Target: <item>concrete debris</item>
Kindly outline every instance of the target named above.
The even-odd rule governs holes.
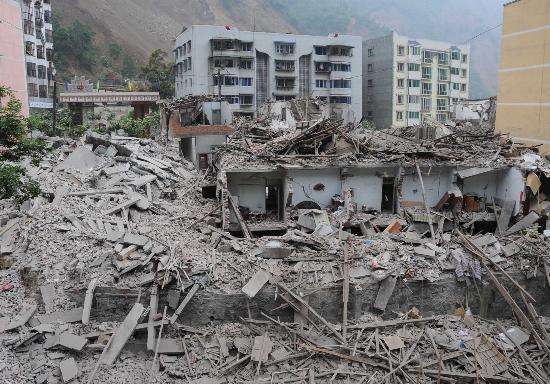
[[[87,134],[84,140],[62,142],[36,166],[23,160],[21,164],[40,184],[44,195],[18,206],[13,201],[0,201],[0,372],[10,382],[21,376],[40,383],[77,381],[80,370],[89,382],[190,382],[205,383],[378,382],[450,382],[484,380],[492,382],[547,383],[550,345],[546,284],[550,284],[548,245],[550,166],[546,159],[487,128],[464,122],[448,125],[426,120],[421,126],[372,131],[343,123],[333,115],[320,113],[323,101],[300,100],[284,103],[299,120],[281,123],[282,110],[253,119],[238,119],[228,140],[209,147],[204,170],[181,158],[193,142],[163,142],[112,135]],[[200,100],[189,97],[174,103],[174,108],[190,107],[201,121]]]
[[[68,359],[62,360],[59,365],[63,382],[64,383],[68,383],[78,378],[79,374],[78,367],[73,357]]]

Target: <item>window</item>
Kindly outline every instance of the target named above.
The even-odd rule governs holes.
[[[460,91],[460,83],[452,83],[452,89],[456,91]]]
[[[252,51],[253,43],[251,42],[245,42],[241,44],[241,50],[246,52],[250,52]]]
[[[422,79],[431,79],[432,77],[432,68],[430,67],[422,67]]]
[[[418,46],[410,46],[409,51],[411,55],[415,56],[419,56],[421,52],[421,48]]]
[[[352,57],[352,48],[343,46],[333,46],[329,48],[329,50],[328,54],[332,56],[337,56]]]
[[[397,63],[397,71],[400,72],[404,72],[405,66],[405,64],[403,63]]]
[[[25,54],[27,55],[34,56],[34,44],[31,42],[25,42]]]
[[[332,70],[334,71],[347,72],[351,72],[351,64],[337,63],[333,63],[332,66]]]
[[[415,95],[410,95],[409,94],[408,99],[409,104],[419,104],[420,100],[420,97]]]
[[[413,63],[409,63],[408,66],[408,70],[411,71],[416,72],[420,71],[420,64]]]
[[[294,79],[292,78],[276,78],[276,85],[277,89],[290,89],[294,88]]]
[[[239,81],[239,78],[234,76],[225,76],[224,79],[224,85],[227,86],[234,86],[238,85]]]
[[[240,78],[240,85],[243,86],[249,87],[252,86],[252,78]]]
[[[467,76],[467,71],[468,73],[467,69],[462,69],[461,72],[461,77],[466,78]]]
[[[420,86],[420,80],[408,80],[408,87],[411,88],[419,88]]]
[[[461,92],[466,92],[467,90],[467,85],[465,84],[461,84]]]
[[[214,68],[232,68],[234,67],[234,63],[233,59],[214,59]]]
[[[468,56],[467,54],[463,54],[462,57],[462,63],[467,63],[468,61]]]
[[[27,76],[30,77],[36,77],[37,75],[36,69],[36,65],[37,64],[28,62],[27,64],[26,62]]]
[[[396,111],[396,120],[398,121],[402,121],[403,119],[403,112],[401,111]]]
[[[449,57],[448,53],[444,52],[440,52],[439,55],[439,64],[448,64],[449,58]]]
[[[45,57],[44,48],[44,46],[37,46],[37,53],[36,51],[37,58],[42,59],[46,58]]]
[[[397,87],[400,88],[404,88],[405,81],[403,80],[405,79],[397,79]]]
[[[46,79],[47,75],[47,71],[45,66],[41,65],[38,65],[38,78],[41,79]]]
[[[331,88],[351,88],[351,80],[341,79],[337,79],[339,80],[331,80]]]
[[[447,115],[445,114],[438,113],[436,116],[438,122],[442,122],[443,123],[447,122]]]
[[[42,98],[47,98],[48,96],[47,86],[45,85],[39,85],[39,97]]]
[[[319,73],[327,73],[331,71],[331,63],[325,62],[315,62],[315,71]]]
[[[433,59],[432,60],[433,54],[433,52],[429,51],[423,51],[423,62],[428,63],[432,63]]]
[[[223,98],[230,104],[239,104],[240,100],[240,97],[238,96],[232,95],[223,96],[225,97]]]
[[[187,43],[187,48],[188,46],[187,50],[190,55],[191,51],[191,41],[190,39]]]
[[[275,43],[277,53],[285,55],[286,54],[293,54],[295,46],[294,43]]]
[[[429,111],[431,110],[432,100],[429,98],[427,98],[423,97],[421,101],[421,107],[422,111]]]
[[[275,63],[275,70],[278,71],[285,71],[290,72],[295,70],[295,62],[291,60],[276,60]]]
[[[349,96],[331,96],[330,99],[330,103],[333,104],[351,104],[351,97]]]
[[[23,27],[24,25],[24,33],[30,35],[34,35],[34,25],[33,21],[25,19],[24,22]]]
[[[372,118],[374,115],[373,111],[368,111],[367,113],[367,117],[370,118]]]
[[[451,59],[454,60],[460,60],[461,55],[459,51],[452,51],[451,54]]]
[[[239,63],[239,68],[242,69],[252,69],[253,67],[253,60],[240,60]]]
[[[399,45],[397,48],[397,55],[400,56],[404,56],[405,54],[405,46],[403,46]]]
[[[329,88],[329,80],[316,80],[316,88]]]
[[[45,32],[45,38],[46,42],[51,43],[53,43],[53,33],[51,29],[46,29]]]
[[[374,81],[373,79],[369,79],[367,82],[367,86],[370,87],[374,87]]]
[[[372,63],[369,63],[367,66],[367,71],[369,72],[373,72],[373,69],[374,67]]]
[[[32,83],[28,83],[28,93],[29,97],[38,97],[38,88],[37,84]]]
[[[445,96],[448,94],[448,84],[440,83],[438,85],[438,95]]]
[[[446,111],[448,106],[447,105],[447,99],[437,99],[437,110],[440,111]]]
[[[368,57],[370,57],[374,56],[374,48],[369,48],[367,52],[368,52]]]
[[[449,71],[448,69],[444,69],[440,68],[438,71],[439,79],[439,81],[448,81],[449,79]]]
[[[326,46],[316,46],[314,47],[315,53],[316,55],[320,55],[324,56],[327,55],[328,51]]]
[[[192,59],[190,56],[187,60],[187,70],[190,71],[192,70]]]
[[[451,75],[460,75],[460,69],[455,67],[451,67],[450,71]]]
[[[420,117],[420,112],[417,112],[409,111],[408,114],[409,119],[419,119]]]
[[[432,94],[432,84],[430,83],[422,83],[422,94],[424,95],[428,95]]]
[[[253,95],[240,95],[240,104],[243,105],[253,105]]]
[[[404,104],[404,95],[400,94],[398,94],[397,97],[397,104]]]

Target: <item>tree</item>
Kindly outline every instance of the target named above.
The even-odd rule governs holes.
[[[14,95],[12,90],[6,87],[0,86],[0,101],[4,98],[8,97],[9,99],[5,107],[5,108],[0,109],[0,145],[10,147],[17,144],[24,135],[26,130],[25,120],[21,114],[22,104]]]
[[[141,68],[141,74],[143,78],[149,82],[151,91],[156,91],[160,93],[161,98],[171,98],[174,94],[174,82],[171,62],[167,61],[167,53],[161,49],[157,49],[151,53],[151,55],[146,66]]]
[[[137,70],[137,68],[134,59],[130,56],[126,54],[123,59],[121,73],[124,78],[131,78],[135,77]]]
[[[116,43],[110,43],[108,47],[109,56],[114,60],[116,61],[117,60],[122,56],[123,50],[121,46]]]

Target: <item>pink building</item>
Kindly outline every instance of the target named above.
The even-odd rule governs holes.
[[[21,8],[20,4],[14,0],[0,0],[0,84],[8,87],[15,91],[16,96],[22,103],[22,111],[24,116],[28,116],[29,110],[24,49]],[[7,102],[4,98],[3,103]]]

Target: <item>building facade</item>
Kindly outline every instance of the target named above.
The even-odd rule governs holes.
[[[330,103],[332,113],[343,118],[347,121],[359,121],[362,116],[362,50],[361,37],[348,35],[318,36],[242,31],[230,27],[216,26],[196,26],[187,29],[177,37],[173,52],[176,72],[176,98],[192,95],[221,95],[230,105],[234,115],[255,116],[259,107],[267,101],[274,100],[282,101],[300,97],[319,97]]]
[[[408,126],[418,124],[426,117],[443,122],[449,121],[450,105],[469,98],[470,45],[454,45],[450,43],[423,39],[413,39],[393,32],[381,38],[366,40],[363,44],[363,112],[366,119],[371,121],[379,128]]]
[[[25,58],[26,63],[25,66],[27,81],[28,102],[31,112],[46,109],[51,109],[53,106],[53,78],[52,74],[53,62],[53,37],[51,0],[20,0],[21,7]]]
[[[541,145],[540,150],[546,154],[550,153],[550,0],[519,0],[504,5],[504,18],[501,49],[501,61],[499,73],[499,91],[497,101],[497,110],[496,129],[503,133],[511,133],[515,140],[531,145]]]
[[[14,0],[0,0],[0,13],[1,17],[0,26],[0,85],[8,87],[14,91],[14,96],[21,101],[22,107],[22,114],[27,117],[29,113],[27,86],[25,71],[25,58],[23,44],[23,36],[21,10],[19,3]],[[5,98],[2,102],[6,103],[9,98]]]

